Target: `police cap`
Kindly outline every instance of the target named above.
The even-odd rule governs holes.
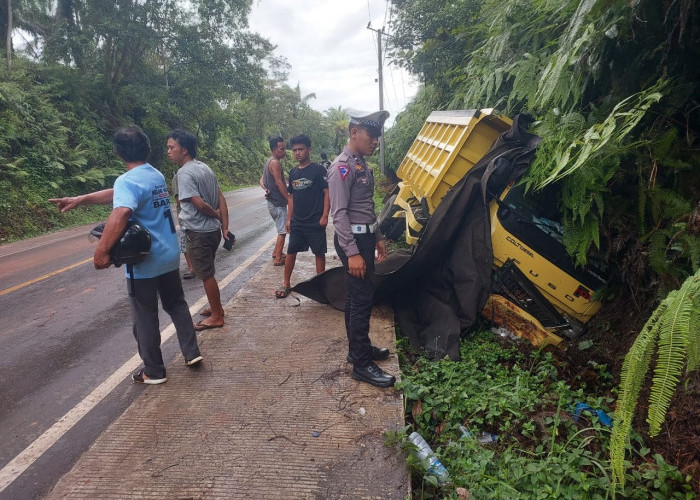
[[[373,136],[381,136],[382,132],[382,128],[385,121],[389,116],[389,112],[384,110],[373,112],[368,112],[353,110],[348,110],[350,117],[349,123],[352,125],[357,125],[365,129]]]

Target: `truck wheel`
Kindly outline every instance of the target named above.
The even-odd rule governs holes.
[[[391,222],[391,224],[387,229],[387,231],[382,230],[383,234],[389,239],[394,241],[398,241],[401,237],[404,232],[406,225],[405,220],[402,216],[402,218],[394,218],[387,220]]]
[[[386,237],[391,240],[398,241],[401,237],[405,229],[405,218],[394,218],[393,215],[400,210],[400,207],[394,204],[398,194],[392,194],[386,201],[378,217],[378,224],[379,228]]]
[[[382,224],[385,219],[389,217],[393,217],[394,213],[398,210],[399,207],[394,205],[397,195],[393,193],[386,201],[378,217],[379,224]]]

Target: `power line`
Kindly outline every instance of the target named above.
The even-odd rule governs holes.
[[[383,26],[388,26],[391,22],[391,17],[393,10],[392,0],[388,0],[386,4],[384,22]],[[388,47],[388,43],[387,43],[384,48],[384,57],[386,57],[386,55]],[[389,17],[387,21],[387,18],[387,11],[388,9]],[[388,36],[387,32],[384,34]],[[392,6],[392,8],[389,7]]]
[[[404,107],[407,103],[405,91],[405,85],[403,77],[403,68],[399,67],[399,71],[401,78],[401,86],[403,94],[403,97]]]
[[[394,77],[393,76],[393,70],[390,65],[389,68],[389,73],[392,85],[392,88],[396,105],[396,106],[397,111],[400,107],[396,90]],[[404,105],[405,107],[405,102]]]

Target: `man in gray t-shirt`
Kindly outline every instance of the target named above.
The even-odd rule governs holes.
[[[224,326],[224,313],[220,297],[220,291],[215,276],[214,258],[222,237],[228,240],[228,211],[227,204],[214,173],[207,165],[195,159],[196,155],[196,138],[191,133],[181,130],[174,130],[168,135],[167,148],[169,159],[180,166],[177,174],[178,196],[181,207],[179,218],[180,224],[186,236],[187,250],[196,276],[202,280],[209,303],[209,308],[199,313],[208,317],[196,324],[194,329],[199,331]]]
[[[212,217],[197,209],[196,205],[190,201],[182,202],[198,196],[206,203],[213,208],[219,208],[219,188],[217,179],[211,168],[199,160],[191,159],[182,165],[178,171],[178,197],[181,202],[180,222],[185,229],[198,232],[207,232],[220,231],[222,225],[220,219]]]

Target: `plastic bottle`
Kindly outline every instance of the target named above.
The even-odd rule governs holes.
[[[485,432],[480,432],[476,437],[477,441],[483,444],[487,444],[491,443],[499,441],[498,440],[498,435],[493,434]]]
[[[464,426],[460,424],[459,428],[462,433],[463,437],[475,438],[479,443],[486,444],[492,443],[498,441],[498,435],[493,434],[485,432],[481,432],[475,436]]]
[[[459,425],[459,429],[461,432],[463,437],[472,437],[472,435],[468,428],[462,425]]]
[[[443,485],[449,482],[449,474],[443,465],[436,456],[428,444],[420,434],[415,431],[408,436],[409,441],[417,447],[416,455],[426,466],[429,473],[436,476],[439,483]]]

